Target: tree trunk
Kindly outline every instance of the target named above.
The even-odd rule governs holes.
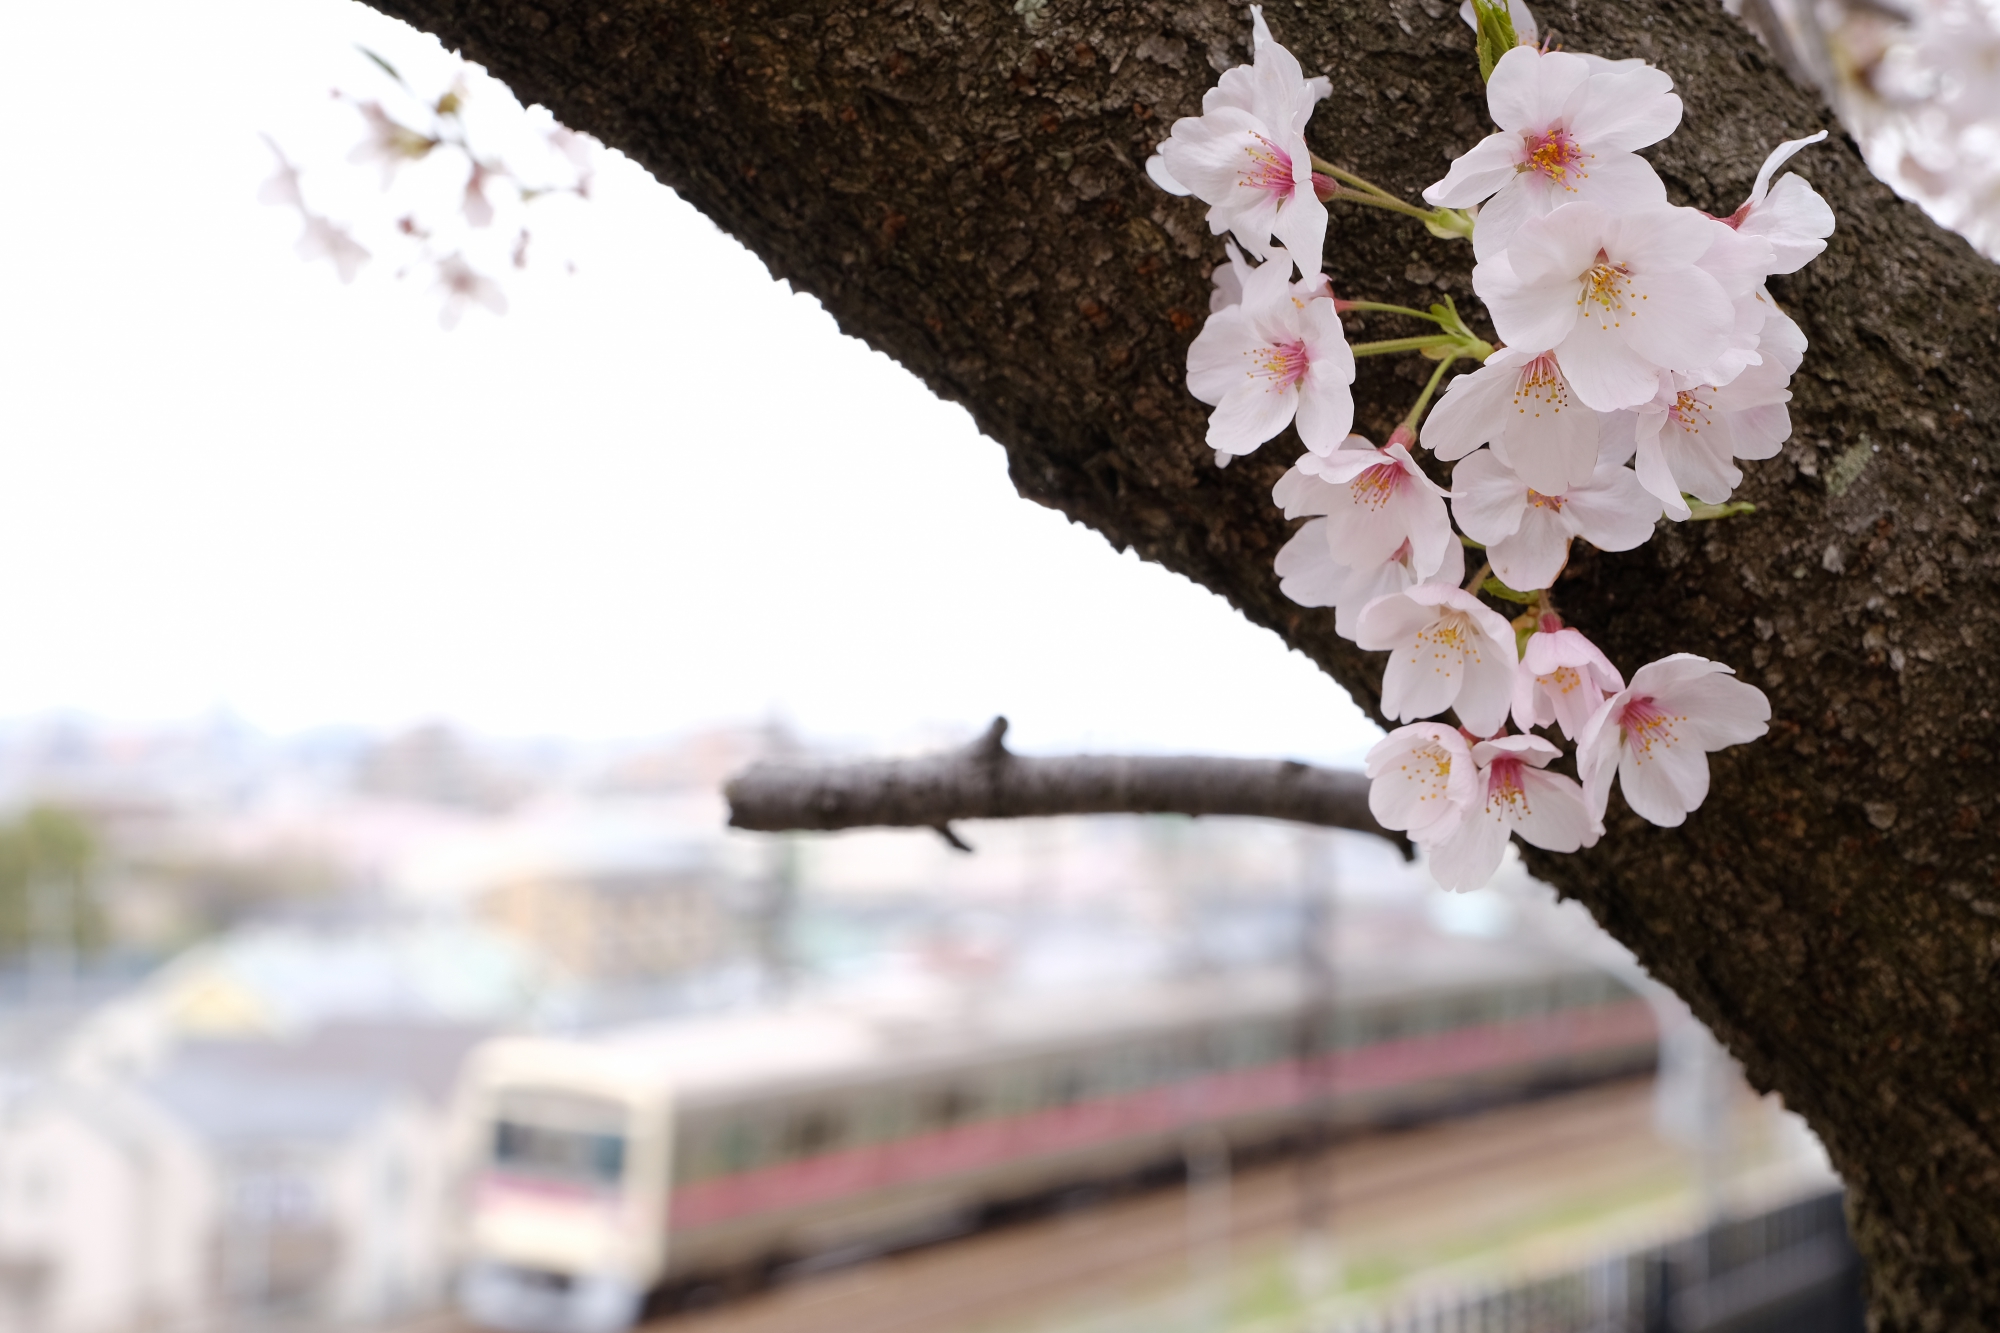
[[[1609,836],[1589,854],[1530,859],[1691,1003],[1751,1073],[1811,1120],[1845,1177],[1881,1329],[2000,1329],[1999,991],[2000,863],[1993,835],[1996,740],[1986,665],[1999,637],[1986,440],[2000,409],[1994,364],[2000,273],[1871,178],[1852,143],[1840,134],[1796,161],[1839,215],[1829,251],[1802,273],[1770,284],[1813,341],[1794,387],[1794,434],[1782,457],[1745,467],[1754,516],[1676,526],[1630,555],[1580,553],[1556,591],[1566,615],[1627,670],[1675,650],[1727,661],[1772,697],[1772,735],[1715,757],[1713,793],[1682,830],[1653,829],[1614,804]],[[1302,610],[1280,597],[1271,561],[1288,533],[1269,491],[1298,450],[1281,440],[1219,471],[1202,443],[1206,411],[1182,387],[1185,348],[1207,312],[1210,268],[1222,258],[1196,203],[1159,193],[1140,170],[1154,144],[1227,65],[1247,59],[1248,14],[1214,0],[1090,5],[1067,0],[373,0],[484,64],[519,93],[640,161],[832,313],[846,331],[895,356],[1007,448],[1018,489],[1222,594],[1373,705],[1382,661],[1334,637],[1331,612]],[[1320,155],[1411,196],[1488,129],[1470,35],[1451,0],[1272,1],[1275,34],[1334,83],[1308,134]],[[1682,130],[1652,155],[1675,201],[1729,214],[1772,144],[1834,123],[1710,0],[1536,7],[1571,49],[1649,58],[1674,76],[1688,111]],[[1449,292],[1470,309],[1470,246],[1431,238],[1406,219],[1334,204],[1328,268],[1342,296],[1416,304]],[[1357,427],[1380,441],[1407,408],[1431,363],[1377,357],[1361,363]],[[1359,340],[1413,332],[1376,315]]]

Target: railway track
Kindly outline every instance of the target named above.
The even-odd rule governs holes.
[[[1064,1314],[1147,1300],[1188,1281],[1191,1213],[1183,1189],[1161,1188],[836,1270],[798,1277],[711,1310],[678,1314],[648,1325],[650,1333],[954,1333],[1046,1324]],[[1440,1235],[1491,1232],[1526,1214],[1547,1211],[1579,1196],[1668,1189],[1685,1164],[1651,1128],[1651,1080],[1631,1080],[1447,1122],[1343,1141],[1326,1158],[1332,1225],[1345,1257],[1435,1249]],[[1298,1232],[1301,1162],[1293,1158],[1245,1169],[1231,1180],[1227,1220],[1228,1244],[1236,1257],[1279,1250]],[[455,1333],[463,1327],[440,1322],[424,1333]]]

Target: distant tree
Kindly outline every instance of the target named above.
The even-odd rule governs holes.
[[[56,806],[36,804],[0,825],[0,956],[15,959],[46,949],[73,955],[91,955],[104,947],[108,937],[106,922],[95,888],[102,859],[101,843],[93,827],[76,813]]]

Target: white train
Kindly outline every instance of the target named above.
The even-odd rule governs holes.
[[[974,1226],[989,1210],[1179,1161],[1189,1130],[1219,1131],[1237,1149],[1278,1143],[1311,1122],[1345,1128],[1413,1120],[1651,1066],[1657,1038],[1648,1004],[1605,972],[1508,944],[1434,938],[1342,962],[1329,996],[1308,992],[1293,974],[1189,980],[1084,996],[967,998],[923,1011],[849,1006],[660,1024],[575,1039],[500,1039],[470,1060],[458,1100],[457,1141],[465,1190],[460,1307],[476,1324],[541,1333],[607,1333],[635,1322],[653,1297],[742,1283],[778,1263],[896,1246]]]

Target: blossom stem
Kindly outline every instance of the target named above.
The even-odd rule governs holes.
[[[1411,434],[1413,440],[1417,438],[1419,422],[1435,393],[1449,369],[1458,357],[1458,352],[1454,351],[1441,359],[1429,380],[1410,411],[1405,417],[1403,425]]]
[[[1430,225],[1437,220],[1435,211],[1406,203],[1391,196],[1370,194],[1351,190],[1337,190],[1332,197],[1367,206],[1379,208],[1409,216]]]
[[[1310,157],[1313,169],[1323,173],[1348,186],[1385,199],[1400,201],[1390,192],[1355,174],[1341,169],[1315,154]]]
[[[1343,313],[1350,311],[1394,313],[1445,325],[1445,321],[1435,314],[1409,307],[1385,303],[1362,301],[1339,301],[1336,307]]]
[[[1483,561],[1464,586],[1464,591],[1477,593],[1491,573],[1491,567],[1490,562]]]
[[[1421,221],[1431,233],[1443,239],[1470,238],[1474,222],[1470,214],[1460,209],[1430,209],[1408,203],[1389,191],[1355,174],[1337,167],[1314,154],[1311,159],[1314,171],[1338,183],[1329,197],[1345,198],[1351,202],[1398,212]]]
[[[1460,343],[1459,339],[1450,335],[1429,334],[1415,337],[1351,344],[1350,350],[1357,357],[1398,353],[1412,351],[1424,351],[1441,347],[1456,348]]]

